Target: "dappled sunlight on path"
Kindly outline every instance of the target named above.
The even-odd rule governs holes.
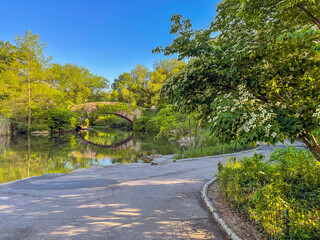
[[[66,175],[46,176],[0,186],[0,239],[19,239],[21,232],[26,233],[24,239],[132,239],[227,239],[216,223],[209,216],[201,201],[200,190],[203,185],[216,171],[219,158],[206,159],[202,160],[160,164],[155,166],[147,164],[138,164],[120,165],[71,173]]]

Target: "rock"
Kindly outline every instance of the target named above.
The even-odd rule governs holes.
[[[45,136],[49,135],[49,132],[47,131],[35,131],[31,132],[31,135],[38,135]]]
[[[162,156],[157,154],[155,155],[148,155],[141,158],[141,160],[142,160],[147,163],[151,163],[154,159],[161,157]]]

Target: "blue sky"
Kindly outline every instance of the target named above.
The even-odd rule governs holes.
[[[152,49],[160,45],[164,46],[172,41],[173,37],[169,35],[171,23],[170,19],[173,14],[178,13],[191,19],[195,28],[201,28],[209,25],[215,14],[216,5],[219,1],[213,0],[97,0],[0,0],[1,13],[0,18],[0,40],[13,42],[16,35],[22,35],[29,29],[35,34],[39,34],[42,41],[48,43],[44,54],[53,56],[53,61],[60,63],[75,63],[89,69],[92,73],[104,76],[111,81],[123,72],[128,72],[138,64],[143,64],[151,70],[154,61],[163,59],[162,54],[151,54]]]

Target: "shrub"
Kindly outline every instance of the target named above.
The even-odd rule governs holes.
[[[254,154],[253,158],[245,157],[239,160],[230,159],[223,165],[219,162],[219,168],[218,179],[223,195],[228,203],[245,217],[255,223],[268,239],[320,239],[320,165],[309,152],[302,149],[298,149],[291,147],[284,149],[277,149],[270,157],[269,161],[264,161],[263,155]]]
[[[33,119],[35,119],[32,123],[31,131],[38,130],[42,130],[61,131],[59,130],[68,131],[74,129],[79,122],[78,121],[79,118],[77,114],[68,109],[63,109],[52,108],[42,111],[36,111],[33,115]]]
[[[132,125],[130,122],[123,118],[119,117],[115,115],[108,115],[100,117],[92,122],[92,125],[95,126],[111,128],[117,128],[128,129],[132,129]]]
[[[152,132],[157,133],[160,131],[159,127],[156,126],[154,119],[156,117],[157,113],[150,109],[144,109],[142,113],[142,117],[139,119],[135,119],[134,125],[134,129],[135,131],[148,132]]]
[[[66,130],[70,130],[74,129],[78,122],[78,115],[70,110],[68,109],[57,109],[51,108],[53,109],[48,109],[48,114],[49,126],[51,129],[62,130],[60,129]]]

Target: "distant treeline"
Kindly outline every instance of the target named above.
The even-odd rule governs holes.
[[[46,57],[43,52],[47,44],[41,43],[39,35],[32,34],[31,31],[27,31],[24,36],[17,36],[15,43],[0,41],[0,114],[10,119],[12,132],[29,132],[34,130],[71,129],[76,124],[77,116],[69,110],[70,106],[89,102],[110,101],[129,103],[144,107],[150,107],[159,103],[159,91],[164,81],[182,68],[186,64],[175,59],[156,62],[154,71],[149,71],[146,67],[139,65],[129,73],[123,73],[115,80],[110,89],[109,81],[104,77],[93,74],[84,67],[69,63],[63,65],[53,62],[51,57]]]

